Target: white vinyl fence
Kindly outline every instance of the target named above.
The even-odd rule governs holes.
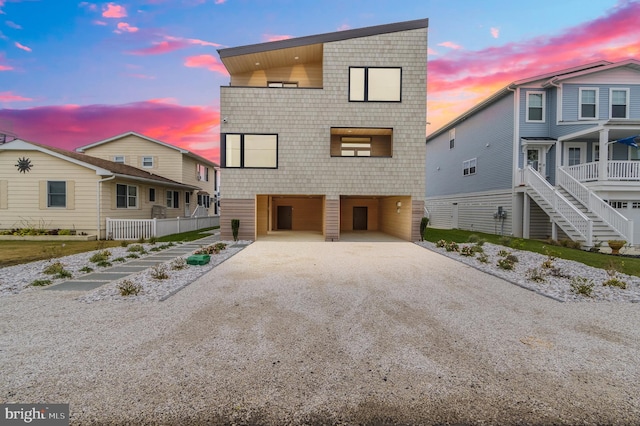
[[[107,239],[120,240],[136,240],[140,238],[160,237],[173,234],[192,231],[219,225],[219,217],[215,216],[202,217],[165,219],[106,219],[106,227]]]

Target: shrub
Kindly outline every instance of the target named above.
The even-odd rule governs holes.
[[[152,245],[157,243],[157,237],[153,236],[149,238],[148,241],[149,244],[153,244]]]
[[[159,246],[155,246],[150,249],[151,252],[157,252],[163,250],[163,248]]]
[[[555,259],[554,257],[550,256],[548,256],[542,263],[541,267],[546,269],[550,269],[553,268],[553,262]]]
[[[457,252],[459,251],[459,247],[458,243],[451,241],[452,242],[448,242],[445,246],[445,250],[448,252],[452,252],[453,251]]]
[[[566,274],[559,268],[554,266],[554,267],[549,268],[549,274],[555,277],[560,278],[571,278],[571,276]]]
[[[181,257],[174,259],[171,263],[171,269],[174,270],[181,270],[187,267],[187,264],[185,258]]]
[[[517,263],[519,261],[518,257],[513,254],[510,253],[505,256],[505,259],[512,262],[513,263]]]
[[[119,283],[117,287],[120,292],[122,296],[134,295],[138,295],[142,289],[141,285],[133,282],[130,280],[126,279]]]
[[[420,235],[421,241],[424,241],[426,234],[426,230],[429,222],[429,218],[425,217],[422,217],[420,225]]]
[[[447,244],[446,240],[442,239],[436,242],[436,247],[443,248]]]
[[[477,258],[481,263],[488,263],[489,259],[489,257],[484,253],[480,253]]]
[[[470,234],[467,239],[467,242],[472,243],[477,243],[480,239],[480,237],[476,234]]]
[[[465,245],[466,246],[462,246],[460,250],[460,254],[464,256],[474,256],[475,254],[474,249],[473,251],[473,246]]]
[[[477,243],[471,247],[474,253],[484,253],[484,250],[482,246]]]
[[[138,255],[134,253],[131,253],[127,255],[126,258],[132,259],[136,259],[140,257],[139,255],[138,257]]]
[[[624,290],[627,286],[625,282],[615,277],[613,277],[607,280],[608,281],[603,282],[603,286],[607,286],[616,287]]]
[[[96,266],[101,267],[108,267],[112,266],[112,263],[107,260],[102,260],[98,262],[96,262]]]
[[[157,280],[169,279],[169,275],[167,273],[167,268],[165,264],[158,264],[154,266],[153,266],[150,271],[151,277]]]
[[[499,244],[509,247],[510,247],[512,242],[512,238],[508,236],[501,236],[499,240]]]
[[[129,243],[128,241],[124,240],[120,243],[120,246],[125,248],[128,247]]]
[[[81,272],[88,273],[89,273],[93,271],[94,269],[88,266],[86,266],[78,270]]]
[[[233,238],[234,241],[237,241],[238,237],[240,222],[240,220],[238,219],[233,219],[232,218],[231,223]]]
[[[498,256],[505,257],[509,255],[509,252],[505,250],[501,250],[498,252]]]
[[[538,269],[536,268],[532,268],[527,270],[527,278],[532,281],[542,283],[540,282],[545,282],[545,278],[544,274]]]
[[[101,250],[90,257],[89,261],[96,264],[107,261],[111,254],[109,250]]]
[[[515,265],[514,262],[511,261],[506,258],[498,259],[497,266],[500,268],[504,270],[513,270]]]
[[[51,284],[52,282],[51,280],[47,279],[36,279],[29,285],[34,286],[46,286]]]
[[[137,245],[132,245],[128,247],[127,252],[144,254],[147,253],[144,247],[145,246],[143,246],[139,244],[135,244]]]
[[[72,231],[69,229],[62,229],[57,232],[58,235],[67,236],[72,235]]]
[[[112,259],[113,262],[126,262],[126,259],[123,257],[120,257]]]
[[[214,247],[219,251],[225,250],[227,246],[227,244],[222,242],[219,242],[215,244]]]
[[[588,297],[591,297],[593,290],[594,285],[592,280],[582,277],[573,277],[571,281],[572,281],[570,286],[572,292],[576,294],[581,295]]]
[[[64,266],[61,262],[57,261],[56,262],[49,264],[43,271],[44,274],[50,275],[54,275],[59,273],[64,270]]]

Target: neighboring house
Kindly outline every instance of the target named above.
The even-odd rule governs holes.
[[[640,61],[630,59],[614,63],[602,61],[516,81],[434,132],[427,137],[426,205],[432,227],[456,228],[532,238],[569,238],[588,247],[616,238],[640,245],[640,151],[618,141],[640,135]]]
[[[138,168],[74,152],[17,139],[0,146],[0,229],[22,228],[29,226],[46,229],[69,229],[95,236],[101,239],[106,238],[106,218],[117,219],[151,219],[154,206],[162,203],[168,193],[173,197],[183,197],[185,192],[191,192],[198,189],[194,185],[184,184]],[[183,215],[183,208],[167,208],[167,217],[176,217]]]
[[[115,162],[130,165],[175,181],[196,187],[193,192],[185,191],[177,198],[171,193],[167,193],[166,199],[158,200],[158,204],[163,204],[168,208],[181,209],[180,216],[209,215],[214,215],[218,214],[215,196],[216,192],[216,182],[217,164],[189,151],[134,132],[129,132],[77,148],[76,151]]]
[[[318,232],[327,241],[339,241],[341,232],[359,230],[381,231],[407,240],[419,240],[419,225],[424,206],[424,142],[426,122],[427,19],[423,19],[219,50],[220,58],[230,74],[230,85],[221,87],[221,234],[223,239],[231,237],[231,219],[240,219],[239,238],[252,240],[273,232],[284,230]]]

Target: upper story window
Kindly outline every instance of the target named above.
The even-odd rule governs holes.
[[[629,100],[629,89],[610,89],[610,118],[621,118],[625,119],[629,118],[629,108],[628,104]]]
[[[349,67],[349,101],[364,102],[401,102],[401,91],[402,69],[398,67],[385,68],[381,67]]]
[[[223,140],[223,146],[221,151],[224,156],[222,160],[223,167],[230,168],[277,168],[278,139],[278,135],[274,134],[225,134]]]
[[[579,102],[580,104],[579,119],[598,119],[598,104],[599,90],[596,88],[579,88]]]
[[[197,164],[196,167],[196,178],[201,181],[209,181],[209,168],[206,166],[201,164]]]
[[[273,88],[297,88],[298,86],[298,82],[275,81],[269,81],[267,84],[268,87]]]
[[[392,139],[393,129],[389,128],[331,128],[330,156],[335,157],[392,157]]]
[[[47,207],[55,207],[66,208],[66,181],[47,181]]]
[[[136,186],[120,184],[116,184],[116,208],[136,208],[138,204],[137,200],[138,198],[138,189]]]
[[[527,94],[526,103],[527,115],[526,122],[544,122],[545,112],[545,92],[528,92]]]
[[[463,161],[463,174],[464,176],[476,174],[477,158],[467,160]]]
[[[117,163],[125,163],[125,157],[121,155],[117,155],[113,157],[113,161]]]
[[[453,128],[449,130],[449,148],[452,149],[455,147],[455,135],[456,131],[455,128]]]
[[[142,157],[142,166],[146,168],[152,168],[154,164],[153,157],[151,156],[146,156]]]

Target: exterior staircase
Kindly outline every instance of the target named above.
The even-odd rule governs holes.
[[[607,204],[588,188],[569,175],[564,170],[558,169],[558,187],[553,187],[534,168],[528,167],[525,171],[527,193],[562,231],[574,241],[578,241],[587,247],[591,247],[598,243],[603,243],[609,240],[624,240],[632,244],[633,227],[631,222]]]

